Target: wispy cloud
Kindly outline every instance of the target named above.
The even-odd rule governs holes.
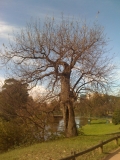
[[[29,93],[30,95],[31,96],[35,99],[42,97],[44,97],[44,94],[46,94],[46,89],[42,86],[39,85],[38,87],[38,85],[31,90],[30,91]]]
[[[13,37],[13,32],[17,32],[19,29],[19,27],[13,26],[8,24],[3,21],[0,21],[0,37],[1,41],[4,40],[4,41],[8,41],[8,39],[12,39]]]

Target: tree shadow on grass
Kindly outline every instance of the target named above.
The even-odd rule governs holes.
[[[106,124],[106,122],[96,122],[98,123],[92,122],[91,125],[94,124]]]

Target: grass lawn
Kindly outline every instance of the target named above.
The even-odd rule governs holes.
[[[0,154],[0,160],[58,160],[63,157],[69,156],[73,150],[74,151],[79,152],[84,150],[110,138],[114,136],[115,135],[105,135],[107,134],[120,131],[119,129],[120,125],[116,125],[103,123],[100,123],[100,121],[92,121],[90,125],[87,125],[83,127],[83,132],[86,134],[84,135],[72,138],[65,138],[57,140],[41,143],[29,146],[29,147],[20,148],[6,152],[7,153]],[[90,153],[89,153],[84,156],[82,156],[82,160],[101,160],[102,157],[106,155],[104,154],[99,154],[99,151],[97,150]],[[112,142],[104,146],[105,152],[109,152],[111,150],[116,148],[117,146],[113,143],[115,142]],[[79,158],[77,158],[77,160],[81,159],[81,157]]]
[[[99,135],[110,134],[118,132],[120,132],[120,125],[115,125],[111,123],[106,123],[106,119],[100,119],[98,120],[92,120],[91,123],[84,126],[83,125],[83,130],[84,134],[89,135]]]

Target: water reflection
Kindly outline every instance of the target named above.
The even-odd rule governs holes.
[[[50,139],[51,138],[49,137],[54,138],[54,136],[62,135],[61,134],[63,131],[64,133],[64,124],[63,117],[61,116],[50,116],[49,119],[48,124],[46,128],[46,132],[47,134],[45,136],[45,140],[46,140]],[[84,125],[88,123],[88,119],[86,118],[81,118],[78,116],[76,117],[75,118],[77,128],[79,128]]]
[[[62,119],[60,121],[59,119],[58,127],[57,129],[59,133],[59,131],[64,131],[64,120]],[[75,120],[77,128],[80,128],[80,117],[75,117]]]
[[[62,116],[53,116],[55,117],[51,117],[49,120],[49,123],[50,127],[53,132],[60,132],[64,131],[64,122]],[[77,126],[77,128],[79,128],[84,125],[87,124],[88,120],[89,119],[85,118],[75,117],[75,121]]]

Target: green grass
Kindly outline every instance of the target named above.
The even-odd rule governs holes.
[[[90,125],[87,125],[83,127],[83,132],[84,130],[85,135],[80,136],[72,138],[65,138],[57,140],[33,145],[28,147],[20,148],[6,152],[7,153],[0,154],[0,160],[58,160],[63,157],[69,156],[73,150],[74,151],[79,152],[84,150],[97,144],[101,142],[99,141],[104,141],[114,136],[112,135],[105,135],[110,133],[111,130],[112,134],[114,132],[118,132],[119,130],[120,125],[116,125],[116,126],[112,124],[100,123],[100,121],[92,121]],[[82,156],[82,160],[97,160],[102,159],[100,158],[106,155],[104,154],[99,154],[99,151],[97,150]],[[117,147],[114,143],[115,142],[112,142],[110,143],[104,147],[106,153],[113,149]],[[77,160],[81,159],[81,157],[77,159]]]
[[[120,132],[120,125],[115,125],[111,123],[106,123],[106,119],[101,119],[103,120],[93,120],[92,119],[91,124],[86,124],[88,125],[83,126],[83,130],[86,135],[90,134],[91,135],[99,135],[110,134]]]

